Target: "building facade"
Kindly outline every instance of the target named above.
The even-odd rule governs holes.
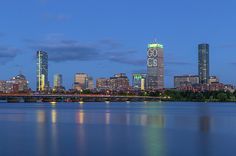
[[[215,83],[219,83],[219,78],[215,76],[210,76],[208,80],[209,85],[210,84]]]
[[[110,79],[108,78],[98,78],[96,81],[96,89],[99,90],[109,90],[110,88]]]
[[[192,86],[198,84],[199,84],[199,79],[198,75],[185,75],[181,76],[174,76],[174,87],[177,88],[181,87]]]
[[[49,89],[48,72],[48,54],[46,52],[42,51],[37,51],[37,88],[36,86],[38,92],[39,91],[45,91]]]
[[[209,44],[199,44],[198,47],[198,70],[199,80],[201,84],[206,84],[208,83],[209,75]]]
[[[28,85],[29,83],[24,75],[20,74],[18,75],[13,77],[9,80],[6,81],[2,80],[0,82],[0,92],[3,93],[24,93],[29,92],[29,88]]]
[[[78,90],[83,90],[88,89],[88,82],[89,78],[88,74],[84,73],[77,73],[75,74],[74,85],[74,89],[80,91]]]
[[[88,85],[87,89],[92,90],[94,89],[94,85],[93,78],[92,77],[88,77]]]
[[[110,89],[116,91],[126,91],[130,88],[129,84],[129,80],[125,73],[118,73],[120,74],[115,74],[114,76],[110,78]]]
[[[132,88],[135,90],[145,90],[146,88],[146,78],[147,74],[141,73],[134,73],[136,74],[132,74]]]
[[[163,89],[164,87],[164,58],[163,53],[164,53],[163,49],[163,45],[155,43],[154,44],[150,44],[148,45],[147,56],[147,89],[154,90]]]

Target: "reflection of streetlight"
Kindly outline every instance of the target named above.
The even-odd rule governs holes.
[[[110,124],[110,113],[106,113],[105,116],[105,120],[107,125]]]
[[[58,102],[52,101],[54,102],[50,102],[50,104],[53,106],[51,107],[55,107],[57,103]]]
[[[84,104],[84,102],[83,101],[79,101],[80,104]]]
[[[105,101],[106,104],[110,104],[110,101]]]
[[[76,115],[76,122],[79,124],[84,124],[84,112],[81,110],[77,112]]]
[[[57,114],[56,110],[52,110],[51,113],[51,119],[53,124],[55,124],[57,119]]]

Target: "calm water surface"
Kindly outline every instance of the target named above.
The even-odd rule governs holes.
[[[139,103],[60,103],[55,104],[45,103],[19,103],[15,104],[5,103],[0,103],[0,156],[8,156],[12,155],[25,156],[58,156],[62,155],[69,156],[79,155],[80,156],[89,155],[102,156],[106,155],[113,156],[124,156],[128,155],[141,156],[221,156],[232,156],[236,155],[236,103],[200,103],[146,102],[148,103],[141,102]]]

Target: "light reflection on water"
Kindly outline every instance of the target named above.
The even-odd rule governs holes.
[[[220,104],[214,103],[210,104],[200,103],[167,103],[163,102],[155,103],[148,102],[144,103],[114,103],[112,102],[108,104],[104,103],[58,103],[49,104],[45,103],[29,104],[0,104],[0,155],[59,155],[144,155],[150,156],[159,155],[163,156],[174,155],[215,155],[230,155],[236,152],[235,146],[236,142],[236,104]]]

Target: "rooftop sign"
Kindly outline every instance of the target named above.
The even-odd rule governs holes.
[[[148,48],[164,48],[164,46],[160,44],[148,44]]]

